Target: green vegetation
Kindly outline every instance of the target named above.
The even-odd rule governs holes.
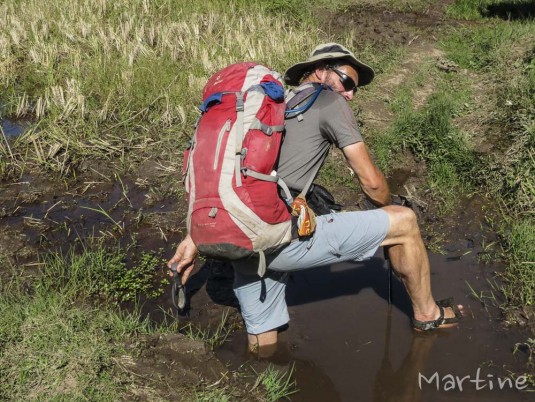
[[[170,162],[177,163],[169,154],[176,151],[177,143],[184,143],[197,114],[196,105],[200,104],[202,88],[208,77],[218,69],[233,62],[249,59],[264,63],[281,71],[287,63],[300,57],[302,48],[312,48],[318,41],[319,31],[305,19],[296,20],[285,11],[301,8],[302,1],[217,1],[205,2],[164,0],[149,2],[141,0],[114,2],[71,3],[66,0],[53,0],[43,8],[41,2],[8,0],[0,4],[0,13],[5,16],[0,23],[0,106],[0,117],[29,119],[34,122],[34,128],[16,140],[9,150],[2,141],[0,152],[14,161],[20,168],[29,163],[64,174],[72,173],[69,167],[86,157],[138,159],[149,152],[160,154]],[[293,38],[281,46],[282,38]]]
[[[427,166],[427,186],[431,189],[435,201],[442,214],[451,211],[459,197],[473,182],[473,174],[478,158],[467,135],[454,125],[453,118],[462,112],[468,96],[466,90],[461,89],[465,83],[454,82],[453,77],[441,75],[424,66],[421,72],[415,74],[411,81],[399,88],[390,104],[394,119],[387,132],[370,138],[378,166],[387,173],[400,163],[401,154],[408,151]],[[437,88],[422,107],[414,107],[414,93],[426,78],[436,82]]]
[[[256,380],[252,388],[248,393],[244,400],[257,400],[255,399],[249,399],[260,390],[262,395],[261,400],[268,402],[276,402],[285,399],[290,400],[289,396],[297,392],[295,381],[293,379],[294,365],[287,371],[281,371],[277,369],[270,363],[265,370],[259,373],[255,372]],[[239,391],[230,386],[221,386],[216,388],[206,387],[195,392],[196,402],[210,402],[214,401],[223,402],[238,400]]]
[[[232,391],[224,388],[212,388],[200,391],[197,391],[195,395],[195,402],[213,402],[215,401],[220,402],[229,402],[233,400]]]
[[[223,314],[219,324],[214,330],[201,328],[194,326],[190,321],[185,327],[181,329],[181,332],[191,339],[205,342],[213,350],[223,344],[234,329],[228,322],[228,316],[229,312],[227,309]]]
[[[476,28],[456,30],[442,41],[449,57],[463,67],[487,76],[495,96],[490,105],[493,123],[502,126],[496,151],[487,156],[479,165],[478,175],[487,192],[497,201],[497,207],[501,208],[505,223],[498,228],[503,239],[503,255],[510,262],[505,274],[506,284],[503,290],[509,306],[534,305],[535,277],[533,267],[535,260],[535,222],[532,203],[535,198],[535,87],[535,20],[527,18],[513,21],[490,20],[488,24]],[[468,7],[469,2],[457,1],[450,10],[456,10],[466,18],[491,16],[488,11],[506,7],[528,17],[524,6],[530,2],[481,1],[476,9]]]
[[[451,211],[460,195],[482,191],[495,201],[494,212],[502,216],[503,224],[496,226],[502,237],[503,254],[509,265],[504,275],[506,283],[502,290],[509,306],[533,305],[535,284],[533,265],[535,261],[535,221],[533,213],[533,201],[535,197],[535,77],[535,23],[531,1],[465,1],[459,0],[448,7],[448,13],[456,18],[477,19],[485,23],[468,27],[450,28],[443,33],[441,40],[447,58],[459,66],[480,76],[486,85],[485,92],[493,95],[478,102],[474,100],[483,94],[472,92],[470,80],[458,74],[440,73],[424,63],[411,75],[411,79],[396,90],[390,104],[394,119],[386,133],[369,137],[378,166],[386,172],[399,165],[404,152],[410,152],[420,162],[424,162],[427,169],[427,186],[440,213]],[[484,108],[488,113],[486,125],[502,128],[490,138],[495,147],[490,151],[480,152],[472,133],[464,132],[457,127],[456,119],[472,112],[475,108]],[[427,98],[423,106],[415,106],[415,94],[424,82],[434,82],[434,93]]]
[[[79,254],[73,248],[65,255],[58,253],[51,253],[45,257],[44,262],[46,268],[43,272],[43,280],[36,286],[54,287],[53,291],[61,288],[63,292],[72,293],[72,297],[101,297],[113,301],[136,301],[141,295],[151,298],[156,297],[163,293],[163,286],[169,282],[166,278],[157,278],[157,269],[163,267],[163,261],[153,254],[142,252],[133,266],[129,267],[127,263],[127,252],[119,248],[115,249],[108,249],[102,246],[100,241],[95,244],[90,244]]]
[[[127,338],[137,333],[149,333],[154,331],[146,320],[142,320],[136,313],[125,313],[104,305],[96,306],[78,297],[89,292],[86,283],[80,284],[62,277],[44,275],[32,280],[31,291],[27,289],[29,285],[19,278],[3,283],[0,295],[0,372],[2,379],[0,386],[0,399],[5,400],[87,400],[114,401],[125,388],[120,375],[114,371],[113,357],[125,352],[123,346]],[[86,260],[85,270],[91,271],[93,261]],[[47,262],[44,266],[45,273],[51,266]]]
[[[501,232],[504,239],[504,257],[509,261],[509,265],[505,273],[506,282],[502,290],[509,304],[513,306],[533,306],[535,301],[535,220],[532,216],[531,218],[520,218],[516,221],[512,219],[506,220]]]
[[[255,387],[261,384],[266,389],[266,399],[270,402],[276,402],[283,398],[287,398],[298,391],[295,386],[295,382],[292,378],[294,369],[293,365],[288,372],[283,372],[276,369],[271,365],[269,365],[264,372],[260,373],[257,379]]]
[[[497,17],[505,19],[510,19],[525,18],[527,19],[535,17],[535,11],[532,0],[509,0],[505,1],[501,0],[457,0],[447,8],[447,14],[455,18],[471,20],[481,19],[487,17]]]

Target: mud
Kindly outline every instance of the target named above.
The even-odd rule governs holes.
[[[318,15],[318,19],[323,22],[324,30],[332,37],[341,36],[349,31],[353,34],[356,48],[362,48],[367,45],[373,44],[374,48],[381,49],[391,46],[409,45],[419,43],[429,38],[433,38],[438,29],[447,21],[448,25],[456,25],[458,23],[449,19],[444,15],[443,8],[452,1],[445,1],[439,6],[417,11],[402,12],[388,9],[378,4],[355,4],[340,12],[322,13]]]

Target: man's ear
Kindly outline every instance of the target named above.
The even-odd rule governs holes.
[[[323,84],[324,83],[327,76],[327,69],[323,67],[319,67],[314,70],[314,74],[319,82]]]

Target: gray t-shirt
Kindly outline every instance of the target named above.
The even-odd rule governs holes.
[[[286,131],[281,149],[278,167],[278,174],[290,188],[301,191],[309,178],[315,166],[324,162],[332,143],[339,148],[363,141],[354,115],[346,100],[339,93],[323,89],[314,103],[303,115],[302,122],[295,118],[288,119],[285,123]]]

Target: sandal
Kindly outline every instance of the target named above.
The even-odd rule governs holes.
[[[437,319],[428,321],[420,321],[413,318],[411,321],[413,328],[420,331],[428,331],[436,329],[445,324],[449,324],[456,323],[462,318],[462,314],[459,309],[454,303],[452,297],[440,301],[436,301],[437,306],[439,307],[440,315]],[[449,318],[445,318],[444,308],[451,308],[455,315],[454,317]]]

